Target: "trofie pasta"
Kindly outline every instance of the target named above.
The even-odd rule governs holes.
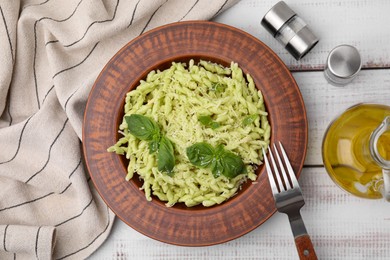
[[[167,207],[182,202],[189,207],[201,204],[206,207],[222,203],[237,193],[242,183],[249,179],[253,181],[256,179],[255,168],[262,163],[261,149],[268,147],[271,130],[268,120],[261,92],[256,89],[254,82],[250,75],[244,76],[242,71],[234,61],[228,69],[212,62],[201,61],[197,64],[192,60],[187,64],[173,62],[171,67],[163,71],[151,71],[147,76],[146,80],[141,80],[137,88],[127,93],[124,110],[125,116],[122,123],[119,127],[120,132],[124,136],[107,151],[123,155],[129,160],[126,180],[130,180],[136,172],[143,181],[142,189],[145,193],[146,199],[150,201],[153,195],[166,202]],[[143,115],[155,121],[160,127],[161,132],[173,143],[174,148],[175,164],[171,175],[159,171],[157,165],[157,153],[150,153],[148,141],[138,139],[130,133],[125,117],[136,114]],[[233,153],[241,158],[244,164],[244,171],[233,179],[222,176],[214,177],[210,169],[197,167],[190,162],[186,154],[186,149],[192,145],[201,142],[206,142],[213,147],[223,145],[224,149]]]

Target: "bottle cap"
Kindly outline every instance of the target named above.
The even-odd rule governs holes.
[[[362,64],[361,58],[359,53],[357,49],[350,45],[341,45],[336,47],[330,52],[328,56],[324,73],[327,81],[333,85],[338,86],[342,86],[347,84],[353,80],[357,75],[361,68]]]

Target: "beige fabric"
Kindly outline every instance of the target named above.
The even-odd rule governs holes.
[[[25,0],[1,0],[0,5],[0,189],[0,259],[84,259],[105,241],[113,224],[114,216],[95,191],[82,159],[81,143],[83,112],[89,92],[98,74],[111,57],[127,42],[146,31],[160,25],[182,20],[209,19],[233,4],[237,0],[163,0]]]
[[[3,250],[10,252],[17,252],[23,255],[27,258],[49,259],[52,255],[55,244],[55,228],[51,226],[35,226],[13,225],[7,225],[1,227],[0,233],[0,237],[5,238],[5,241],[3,238]]]

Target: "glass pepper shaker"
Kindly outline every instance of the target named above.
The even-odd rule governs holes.
[[[266,13],[261,22],[261,23],[273,37],[277,39],[289,52],[296,60],[298,60],[305,56],[318,42],[319,40],[309,28],[305,22],[284,2],[281,1],[276,4]]]

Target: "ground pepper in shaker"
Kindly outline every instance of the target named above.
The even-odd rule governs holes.
[[[281,1],[276,4],[266,13],[261,22],[261,23],[267,30],[270,33],[283,45],[296,60],[298,60],[305,56],[318,42],[319,40],[308,27],[306,23],[284,2]]]
[[[360,55],[356,48],[350,45],[339,45],[332,50],[329,54],[327,59],[325,68],[324,72],[325,76],[329,83],[335,86],[343,86],[347,84],[353,80],[357,75],[361,68],[362,63]]]

